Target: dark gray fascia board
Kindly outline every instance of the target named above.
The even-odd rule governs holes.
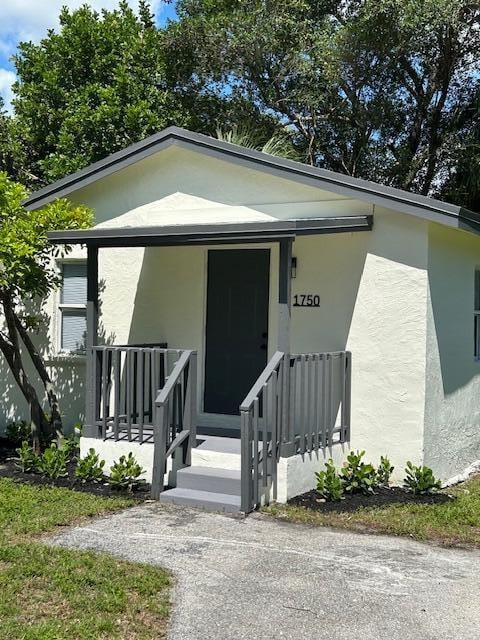
[[[227,159],[248,168],[253,167],[279,177],[295,180],[307,185],[328,190],[345,197],[358,198],[362,200],[457,228],[464,228],[458,224],[460,219],[467,226],[471,223],[480,225],[480,214],[468,210],[461,207],[416,194],[274,156],[175,127],[170,127],[165,130],[95,163],[32,194],[24,203],[28,209],[36,209],[59,197],[63,197],[74,191],[128,166],[172,145],[200,152],[216,158]]]
[[[186,244],[248,242],[264,242],[287,238],[294,238],[298,235],[363,231],[371,230],[373,223],[373,216],[358,216],[247,223],[206,225],[208,224],[153,227],[105,228],[85,230],[61,231],[48,232],[49,241],[56,244],[78,244],[104,246],[158,246]]]

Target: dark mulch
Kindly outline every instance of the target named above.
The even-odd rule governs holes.
[[[319,493],[315,489],[304,494],[295,497],[288,501],[292,505],[305,507],[311,510],[327,512],[353,512],[359,509],[367,507],[381,507],[396,504],[414,503],[421,504],[427,504],[444,503],[454,500],[455,498],[444,493],[437,493],[425,495],[415,495],[407,491],[401,487],[391,487],[387,488],[378,488],[373,495],[358,494],[346,495],[344,499],[338,502],[327,502],[322,499]]]
[[[55,480],[51,480],[42,475],[33,473],[25,473],[17,466],[15,448],[6,440],[0,438],[0,477],[11,478],[23,483],[63,487],[82,492],[86,492],[101,496],[126,496],[142,502],[150,498],[150,485],[146,484],[132,493],[125,491],[120,491],[111,487],[107,482],[96,483],[90,482],[82,483],[77,481],[74,476],[76,464],[74,461],[67,464],[67,476]]]

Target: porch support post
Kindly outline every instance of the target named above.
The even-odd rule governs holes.
[[[277,349],[289,355],[290,351],[290,334],[291,312],[291,274],[292,248],[293,240],[291,238],[279,240],[279,280],[278,301],[279,305],[278,310],[278,328]]]
[[[87,251],[87,296],[86,319],[86,381],[85,385],[86,395],[85,422],[84,435],[88,437],[98,437],[99,433],[95,424],[96,420],[99,380],[100,371],[97,365],[96,356],[92,348],[98,344],[98,320],[99,298],[98,273],[98,246],[88,246]]]
[[[290,421],[290,348],[291,302],[291,269],[293,240],[290,238],[279,240],[279,278],[278,301],[278,324],[277,349],[285,353],[281,380],[282,388],[282,394],[280,430],[281,455],[285,457],[293,454],[292,426]]]

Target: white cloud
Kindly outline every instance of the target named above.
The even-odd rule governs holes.
[[[7,111],[11,111],[12,90],[11,87],[16,78],[15,74],[11,71],[6,69],[0,68],[0,95],[3,98],[5,107]]]
[[[6,60],[14,53],[17,43],[24,40],[37,42],[46,35],[48,29],[58,27],[58,16],[63,5],[71,9],[75,9],[83,5],[87,4],[96,10],[105,9],[111,10],[118,7],[118,0],[0,0],[0,56]],[[11,93],[10,87],[15,78],[14,74],[7,69],[0,69],[0,92],[6,102],[10,103]],[[161,14],[165,4],[164,0],[151,0],[151,7],[157,16]],[[128,0],[132,7],[137,8],[137,0]]]

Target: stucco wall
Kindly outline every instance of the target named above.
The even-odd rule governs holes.
[[[396,468],[395,477],[401,480],[406,459],[419,463],[422,458],[425,380],[426,315],[427,293],[427,226],[423,222],[385,210],[375,210],[374,230],[370,233],[302,237],[295,242],[294,252],[298,259],[297,277],[293,282],[293,294],[301,292],[318,293],[322,299],[320,309],[292,309],[292,350],[300,352],[349,349],[352,353],[352,447],[366,449],[368,457],[375,461],[383,454],[389,456]]]
[[[454,232],[439,225],[431,224],[429,231],[429,289],[427,323],[428,328],[426,360],[427,364],[426,380],[425,427],[425,463],[434,468],[444,480],[461,471],[471,463],[480,458],[480,362],[474,359],[474,326],[473,321],[475,268],[480,266],[480,240],[475,236],[462,232]]]

